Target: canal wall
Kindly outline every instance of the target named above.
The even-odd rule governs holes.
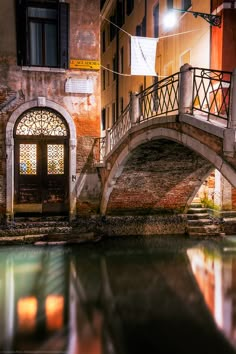
[[[187,220],[186,215],[146,215],[144,216],[108,216],[85,218],[78,218],[73,224],[73,233],[79,234],[86,232],[93,232],[97,234],[111,236],[147,235],[182,235],[186,233],[187,229]]]

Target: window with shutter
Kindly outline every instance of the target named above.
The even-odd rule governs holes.
[[[39,1],[31,0],[16,0],[16,18],[17,40],[17,53],[18,65],[50,67],[67,68],[68,66],[68,39],[69,17],[69,4],[58,2],[58,0]]]

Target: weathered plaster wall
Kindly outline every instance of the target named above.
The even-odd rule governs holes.
[[[71,117],[76,127],[77,139],[77,157],[76,166],[77,176],[76,185],[77,189],[78,213],[83,213],[84,207],[88,214],[98,208],[99,182],[94,166],[92,152],[95,138],[100,136],[100,74],[98,70],[89,70],[71,69],[67,70],[59,69],[24,67],[17,66],[16,53],[16,44],[14,0],[2,0],[1,4],[0,21],[1,42],[0,47],[0,104],[4,103],[0,117],[0,155],[1,159],[0,174],[0,211],[5,209],[5,162],[4,158],[5,144],[5,131],[6,125],[13,111],[23,103],[27,103],[40,97],[44,97],[48,100],[54,102],[64,108]],[[97,0],[86,1],[68,0],[70,7],[70,37],[69,59],[100,60],[99,4]],[[90,79],[93,84],[93,93],[89,94],[64,92],[67,78],[78,79]],[[96,184],[92,187],[97,189],[90,209],[90,201],[91,193],[83,189],[84,185]],[[10,104],[6,104],[9,98],[9,91],[18,96]],[[83,201],[80,200],[80,195],[83,195]],[[81,186],[81,180],[85,181]]]

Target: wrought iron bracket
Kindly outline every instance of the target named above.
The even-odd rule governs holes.
[[[196,19],[198,16],[201,17],[211,25],[214,26],[218,26],[220,29],[221,25],[221,16],[217,15],[216,15],[205,13],[198,12],[185,10],[179,9],[175,9],[173,8],[174,12],[175,11],[186,13],[191,13]]]

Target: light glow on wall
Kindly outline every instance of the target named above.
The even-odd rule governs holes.
[[[63,312],[64,314],[64,297],[61,295],[48,295],[45,302],[46,323],[46,325],[47,329],[51,331],[60,329],[63,327],[64,317]]]
[[[31,332],[35,330],[36,324],[36,314],[37,316],[38,303],[36,297],[30,296],[32,297],[28,297],[20,298],[17,303],[18,326],[18,330],[26,332]]]

